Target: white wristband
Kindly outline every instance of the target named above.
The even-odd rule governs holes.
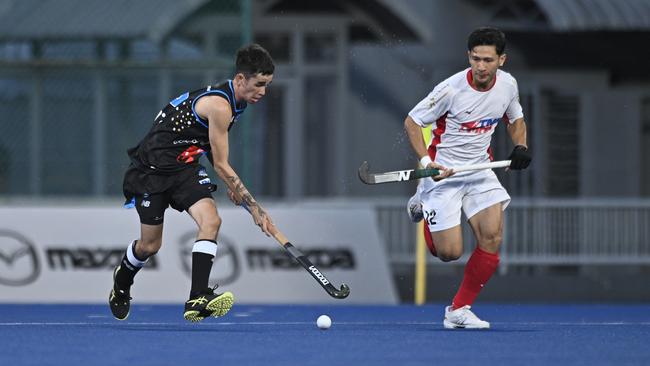
[[[426,168],[432,161],[429,155],[426,155],[420,159],[420,163],[423,168]]]

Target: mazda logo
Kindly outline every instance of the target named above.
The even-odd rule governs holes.
[[[28,239],[19,233],[12,231],[0,229],[0,284],[10,286],[23,286],[31,283],[36,280],[40,272],[40,266],[34,244]]]
[[[210,277],[210,284],[218,283],[221,286],[233,283],[240,276],[240,263],[232,241],[222,235],[219,234],[217,254],[213,264]],[[196,241],[196,232],[189,232],[179,237],[181,267],[191,279],[192,250],[194,242]]]

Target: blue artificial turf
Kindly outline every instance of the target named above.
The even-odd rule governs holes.
[[[290,365],[633,365],[650,365],[650,305],[524,305],[478,304],[474,309],[479,316],[492,323],[492,329],[485,331],[451,331],[442,329],[443,305],[411,306],[368,306],[238,305],[223,319],[207,319],[199,324],[186,323],[182,317],[182,305],[134,305],[127,321],[117,321],[112,318],[106,305],[0,305],[0,365]],[[325,331],[317,329],[315,322],[319,314],[328,314],[333,320],[332,328]]]

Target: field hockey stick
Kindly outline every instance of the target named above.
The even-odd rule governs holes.
[[[378,173],[369,173],[369,165],[367,161],[364,161],[358,170],[358,174],[361,181],[366,184],[379,184],[393,182],[398,182],[414,180],[422,178],[435,176],[440,174],[440,170],[433,168],[404,170]],[[504,160],[478,164],[462,166],[451,168],[456,172],[470,171],[497,168],[509,167],[511,162],[510,160]]]
[[[340,289],[337,289],[307,257],[302,252],[292,245],[284,234],[272,224],[269,226],[269,231],[272,235],[289,255],[297,261],[325,290],[332,297],[339,299],[344,299],[349,295],[350,291],[349,285],[341,284]],[[244,202],[240,205],[252,214],[248,206]]]

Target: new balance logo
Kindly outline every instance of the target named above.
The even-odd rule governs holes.
[[[399,171],[398,174],[398,181],[405,181],[409,180],[411,171],[405,170],[407,171]]]

